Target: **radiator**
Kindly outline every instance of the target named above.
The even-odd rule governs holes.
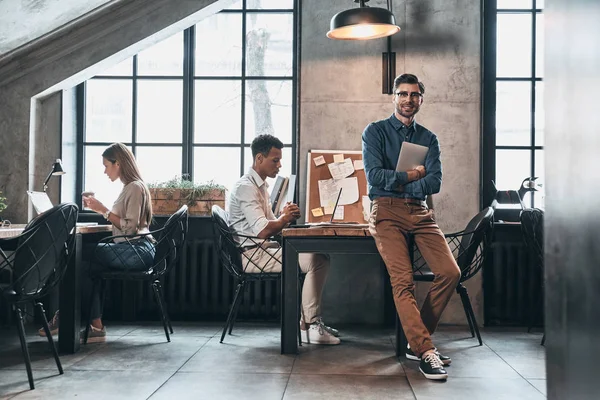
[[[164,279],[163,288],[170,317],[174,320],[225,320],[234,296],[237,283],[220,264],[214,241],[210,239],[192,239],[187,242],[178,263]],[[152,290],[148,283],[111,282],[105,304],[104,314],[107,319],[140,320],[157,320],[159,314]],[[278,320],[280,315],[280,288],[278,280],[269,282],[252,282],[247,284],[238,315],[238,320]]]
[[[519,230],[514,230],[511,240],[494,240],[489,256],[484,267],[484,294],[485,326],[511,325],[528,326],[531,322],[535,326],[541,326],[543,322],[543,304],[540,300],[542,295],[542,271],[536,266],[521,237]]]

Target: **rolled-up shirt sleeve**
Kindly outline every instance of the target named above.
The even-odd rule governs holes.
[[[262,200],[257,195],[256,189],[248,185],[240,185],[237,189],[236,197],[237,197],[239,203],[240,209],[244,215],[246,221],[252,232],[252,236],[257,236],[268,224],[269,220],[263,210],[261,203]]]

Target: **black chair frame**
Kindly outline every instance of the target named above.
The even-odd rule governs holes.
[[[530,320],[528,328],[528,332],[530,332],[534,324],[536,318],[535,311],[541,309],[543,305],[544,291],[544,211],[537,208],[529,208],[521,211],[520,218],[522,232],[524,241],[536,267],[541,273],[542,279],[540,283],[540,295],[536,302],[536,306],[531,309]],[[542,338],[541,345],[545,345],[545,332]]]
[[[7,301],[16,317],[19,337],[23,356],[25,361],[30,389],[35,389],[31,366],[31,362],[26,339],[23,317],[26,304],[31,302],[38,313],[51,350],[56,363],[59,374],[63,374],[63,370],[54,341],[49,328],[43,304],[38,300],[49,293],[62,279],[74,250],[75,240],[75,230],[78,213],[78,207],[72,203],[63,203],[41,214],[29,223],[20,235],[6,239],[0,239],[0,273],[8,270],[13,282],[0,285],[0,297]]]
[[[467,290],[463,283],[478,273],[484,264],[486,255],[492,240],[494,223],[493,218],[494,211],[491,207],[487,207],[479,213],[470,221],[465,230],[444,235],[461,271],[461,276],[456,290],[460,297],[472,337],[477,336],[478,341],[481,346],[482,341],[475,315]],[[409,233],[409,245],[413,250],[412,254],[413,276],[414,281],[433,282],[435,276],[428,266],[425,260],[414,244],[414,237]]]
[[[135,244],[142,240],[150,241],[154,245],[156,252],[151,265],[147,265],[137,250],[135,250],[140,262],[146,267],[142,270],[133,271],[104,269],[99,271],[90,271],[94,283],[90,297],[90,308],[87,315],[87,323],[83,343],[87,344],[92,317],[91,310],[96,293],[100,290],[101,310],[103,310],[106,291],[106,281],[111,280],[134,281],[148,281],[153,292],[158,306],[166,338],[170,343],[170,336],[174,331],[168,314],[163,292],[161,280],[177,263],[183,249],[187,235],[188,219],[187,205],[183,205],[180,209],[169,218],[163,227],[144,234],[118,235],[103,238],[98,244],[95,252],[102,251],[102,247],[112,249],[108,244],[114,243],[114,239],[121,239],[120,243],[129,245],[136,249]],[[116,250],[114,256],[123,263],[127,263]]]
[[[281,272],[264,272],[264,265],[259,265],[251,259],[259,251],[268,254],[269,259],[281,264],[277,256],[282,250],[277,236],[264,239],[253,236],[242,235],[233,232],[228,225],[227,213],[219,206],[213,204],[211,212],[220,260],[224,267],[237,282],[235,293],[220,340],[220,344],[224,340],[226,333],[231,334],[240,306],[242,298],[241,294],[247,287],[247,283],[258,281],[272,281],[281,279]],[[273,248],[275,243],[279,248],[273,254],[263,250]],[[261,272],[245,272],[251,266],[255,267]],[[234,236],[240,239],[241,244],[234,240]],[[299,344],[301,347],[300,333],[299,331]],[[247,254],[249,250],[255,251]],[[303,276],[301,273],[301,286]]]

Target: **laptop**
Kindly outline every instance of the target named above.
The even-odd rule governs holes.
[[[27,193],[35,210],[38,215],[43,213],[49,210],[54,206],[47,193],[45,192],[27,191]],[[80,227],[87,226],[95,226],[99,224],[96,222],[77,222],[76,226]]]

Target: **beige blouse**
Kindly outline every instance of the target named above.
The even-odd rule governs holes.
[[[128,235],[136,233],[145,233],[149,232],[148,226],[145,221],[141,223],[140,219],[143,201],[146,194],[144,189],[145,185],[143,181],[134,181],[124,186],[113,206],[110,212],[120,217],[120,226],[113,225],[113,235]],[[123,241],[124,239],[117,239],[115,242]]]

